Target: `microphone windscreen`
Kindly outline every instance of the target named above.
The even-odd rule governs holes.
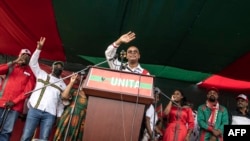
[[[161,91],[158,87],[154,87],[154,94],[160,94],[161,92]]]

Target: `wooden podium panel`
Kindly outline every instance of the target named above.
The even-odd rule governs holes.
[[[141,125],[142,119],[144,115],[144,111],[145,105],[141,104],[137,104],[129,102],[123,101],[123,102],[116,100],[97,97],[91,96],[89,98],[85,123],[84,132],[84,136],[83,141],[138,141]]]
[[[153,77],[151,76],[118,71],[109,69],[103,68],[92,67],[89,71],[88,75],[84,83],[83,88],[85,92],[88,97],[88,104],[85,123],[83,140],[86,141],[138,141],[141,126],[146,104],[150,104],[154,99],[153,94]]]

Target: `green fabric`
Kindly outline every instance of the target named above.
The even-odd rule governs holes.
[[[154,75],[155,77],[171,79],[185,81],[192,82],[196,83],[201,81],[211,76],[211,74],[194,71],[186,70],[173,67],[159,65],[147,64],[141,64],[141,66],[149,71],[151,75]],[[94,64],[101,64],[100,67],[108,67],[108,65],[105,61],[105,58],[95,57],[80,55],[78,56]]]
[[[89,62],[78,58],[76,54],[98,57],[103,57],[106,47],[114,41],[121,35],[129,31],[134,31],[136,34],[136,39],[127,45],[122,45],[119,51],[129,45],[137,45],[142,55],[140,61],[143,64],[151,64],[163,66],[171,66],[183,69],[207,73],[217,73],[222,70],[244,54],[249,51],[249,44],[248,33],[250,19],[249,16],[249,1],[228,1],[224,0],[220,1],[216,0],[145,0],[88,0],[76,0],[72,1],[66,0],[52,0],[58,30],[64,47],[68,62],[79,62],[87,66]],[[205,77],[196,74],[188,76],[187,80],[196,81]],[[154,67],[149,69],[154,72]]]
[[[209,131],[206,131],[210,128],[209,127],[220,131],[222,132],[222,136],[224,132],[224,125],[228,125],[229,123],[229,117],[227,108],[221,105],[220,104],[219,109],[217,114],[216,121],[214,127],[210,127],[212,126],[208,124],[208,121],[212,112],[210,108],[209,108],[204,104],[203,104],[198,107],[197,116],[197,120],[200,127],[200,133],[205,132],[206,132],[204,137],[205,138],[200,140],[209,140],[209,139],[211,135]],[[216,140],[218,141],[218,139]]]

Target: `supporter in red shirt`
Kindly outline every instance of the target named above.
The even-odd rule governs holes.
[[[9,141],[15,122],[17,119],[20,113],[22,113],[25,100],[26,99],[28,95],[27,93],[31,92],[34,88],[36,81],[35,77],[30,68],[28,64],[29,64],[30,57],[31,53],[28,49],[22,49],[17,59],[6,64],[4,64],[0,65],[0,75],[6,75],[5,79],[4,80],[1,85],[2,85],[2,89],[0,91],[0,141]]]

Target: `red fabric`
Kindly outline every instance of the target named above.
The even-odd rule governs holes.
[[[147,75],[149,75],[149,72],[145,69],[144,68],[142,74]]]
[[[24,121],[23,121],[19,118],[18,118],[15,124],[13,129],[14,129],[10,138],[10,141],[20,141],[22,134],[25,123]]]
[[[16,0],[0,0],[0,20],[1,18],[0,27],[0,53],[10,55],[16,56],[22,48],[26,48],[33,52],[36,48],[36,43],[40,38],[42,36],[46,37],[46,41],[43,48],[43,52],[40,57],[45,59],[52,60],[59,60],[64,61],[66,60],[63,48],[57,29],[54,13],[51,0],[24,0],[20,1]]]
[[[10,100],[14,102],[15,104],[12,109],[21,113],[23,112],[23,107],[26,97],[25,93],[32,91],[35,85],[36,81],[35,77],[31,70],[29,66],[21,66],[17,64],[16,63],[13,67],[13,69],[9,76],[5,78],[6,84],[1,97],[0,100],[0,107],[4,107],[5,103]],[[2,64],[4,65],[0,65],[0,74],[3,75],[9,70],[7,64]]]
[[[197,86],[208,88],[212,86],[214,86],[218,88],[220,90],[225,90],[238,93],[250,93],[250,81],[245,81],[237,80],[225,77],[218,75],[213,75],[200,84]]]
[[[163,108],[161,103],[160,105],[156,107],[156,111],[159,119],[162,118],[163,118]]]
[[[163,141],[184,141],[187,134],[187,130],[189,129],[193,129],[194,127],[194,119],[193,117],[191,108],[180,108],[173,106],[172,105],[170,112],[168,116],[168,122],[166,126],[166,129],[164,134]],[[178,129],[176,128],[177,126],[178,128]]]
[[[198,85],[198,86],[206,88],[212,87],[212,86],[216,87],[220,90],[224,90],[233,92],[238,93],[250,93],[250,74],[249,76],[250,68],[248,66],[250,59],[250,52],[244,56],[239,59],[217,74],[213,75]]]
[[[236,80],[244,81],[248,81],[249,83],[250,79],[250,74],[249,76],[250,69],[249,65],[250,59],[250,52],[249,52],[243,56],[230,65],[219,73],[219,75],[230,78]],[[248,86],[249,88],[249,85]]]

